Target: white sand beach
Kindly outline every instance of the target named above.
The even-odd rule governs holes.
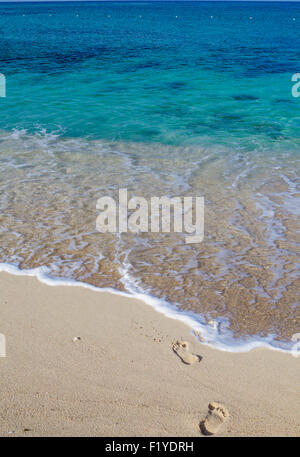
[[[165,317],[141,301],[103,292],[98,292],[78,287],[59,286],[53,287],[43,284],[34,278],[1,273],[0,332],[6,336],[7,356],[0,359],[0,436],[202,436],[209,432],[217,436],[300,436],[299,358],[281,352],[265,349],[256,349],[246,353],[232,353],[212,349],[198,342],[184,323]]]

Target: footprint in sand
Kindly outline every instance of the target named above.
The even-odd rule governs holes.
[[[187,342],[185,341],[179,340],[173,344],[172,348],[173,350],[182,361],[184,363],[190,365],[198,361],[199,362],[201,361],[202,357],[198,355],[192,354],[189,350],[189,346]]]
[[[205,435],[212,435],[216,433],[220,427],[226,420],[229,416],[229,414],[225,407],[220,404],[216,402],[213,402],[208,405],[209,410],[207,415],[205,419],[200,424],[200,428],[201,432]]]

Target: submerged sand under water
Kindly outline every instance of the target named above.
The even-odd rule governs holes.
[[[219,333],[225,332],[227,324],[236,337],[273,334],[276,339],[288,340],[300,330],[299,292],[300,288],[299,269],[300,240],[299,231],[300,196],[299,181],[299,158],[291,152],[273,151],[256,152],[234,151],[220,148],[179,147],[154,144],[96,141],[81,139],[64,139],[55,135],[43,134],[29,135],[25,132],[3,133],[0,137],[1,214],[0,219],[1,241],[0,262],[14,263],[22,269],[34,268],[44,265],[50,267],[52,276],[78,279],[100,287],[145,291],[167,300],[183,309],[200,314],[208,320],[220,320]],[[101,234],[95,229],[97,199],[105,195],[117,198],[119,188],[127,188],[130,196],[205,196],[205,236],[203,243],[188,245],[184,241],[184,234]]]

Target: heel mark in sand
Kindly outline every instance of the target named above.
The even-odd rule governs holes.
[[[192,354],[189,350],[189,346],[187,342],[182,340],[177,340],[172,346],[172,348],[176,355],[180,358],[183,363],[190,365],[196,362],[200,362],[202,359],[202,357],[198,355]]]
[[[207,415],[205,419],[200,423],[200,429],[203,435],[212,435],[216,433],[220,427],[226,420],[230,416],[226,408],[217,402],[213,402],[208,405],[209,410]]]

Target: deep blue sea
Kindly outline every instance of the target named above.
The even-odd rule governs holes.
[[[215,337],[227,344],[247,338],[287,341],[299,330],[299,207],[300,98],[292,97],[292,75],[300,72],[300,2],[145,2],[64,2],[0,3],[0,71],[6,78],[6,98],[0,98],[0,231],[1,237],[0,260],[24,269],[48,266],[52,276],[72,278],[96,285],[149,294],[203,322],[214,322]],[[103,236],[95,231],[96,200],[103,195],[114,195],[121,186],[136,195],[204,195],[206,202],[206,232],[204,242],[196,246],[185,246],[180,234]]]
[[[291,75],[299,70],[300,50],[300,3],[174,2],[92,2],[48,3],[17,3],[0,5],[0,52],[1,72],[7,76],[8,99],[2,103],[0,129],[25,128],[29,131],[62,129],[65,135],[178,144],[217,143],[250,147],[264,147],[279,140],[299,143],[299,101],[291,96]]]

